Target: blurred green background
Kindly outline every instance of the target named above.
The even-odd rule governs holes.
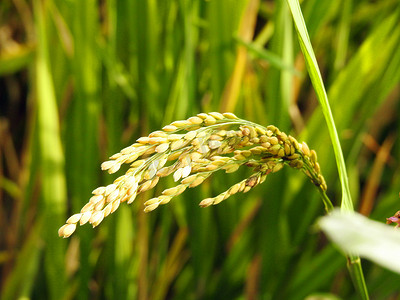
[[[197,206],[203,198],[214,196],[243,178],[243,173],[219,174],[195,189],[188,190],[171,203],[149,214],[143,214],[143,202],[172,184],[172,180],[164,182],[138,198],[131,206],[123,205],[97,228],[81,227],[67,241],[58,237],[57,231],[69,215],[79,211],[97,186],[110,183],[117,177],[100,171],[100,163],[138,138],[175,120],[187,118],[200,112],[230,111],[243,118],[265,125],[272,124],[306,142],[317,151],[322,171],[328,184],[328,194],[337,206],[341,197],[335,161],[327,129],[307,74],[286,1],[228,0],[135,0],[127,1],[105,0],[1,0],[0,8],[0,299],[337,299],[355,299],[356,295],[347,272],[345,258],[312,227],[317,217],[323,214],[323,206],[316,189],[301,173],[288,169],[269,176],[265,183],[246,194],[238,194],[218,206],[202,209]],[[360,212],[382,222],[400,209],[399,143],[398,139],[400,87],[400,5],[398,0],[369,1],[365,0],[303,0],[302,8],[328,93],[346,160],[355,207]],[[366,261],[362,261],[371,299],[399,299],[400,276]]]

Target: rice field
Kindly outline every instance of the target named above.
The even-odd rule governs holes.
[[[400,6],[398,0],[379,0],[301,1],[301,8],[332,112],[346,168],[338,168],[330,130],[324,117],[324,108],[318,100],[321,91],[315,87],[309,63],[302,52],[294,20],[288,5],[297,1],[171,0],[94,1],[62,0],[30,1],[24,0],[0,1],[0,298],[5,299],[264,299],[359,299],[342,252],[314,227],[316,220],[326,212],[315,185],[301,172],[288,167],[267,176],[264,182],[245,193],[235,193],[220,204],[201,208],[198,203],[222,193],[251,174],[243,167],[232,173],[218,172],[198,186],[179,194],[168,204],[146,214],[144,203],[175,185],[173,176],[161,178],[155,187],[139,194],[132,204],[123,203],[97,227],[81,226],[67,239],[60,238],[57,233],[68,217],[80,211],[97,187],[109,185],[129,169],[123,166],[112,175],[101,170],[101,164],[114,154],[176,120],[185,120],[200,113],[230,112],[245,120],[265,126],[274,125],[316,151],[321,172],[327,184],[326,194],[335,206],[341,206],[343,193],[348,195],[356,211],[382,223],[400,209],[399,127],[400,73]],[[364,258],[361,264],[370,299],[398,299],[400,276]],[[348,187],[343,188],[343,173],[348,176]]]

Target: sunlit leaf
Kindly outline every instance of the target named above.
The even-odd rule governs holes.
[[[330,215],[320,218],[318,224],[330,239],[345,252],[359,255],[395,272],[400,273],[400,231],[391,226],[375,221],[369,219],[357,213],[346,213],[335,210]]]

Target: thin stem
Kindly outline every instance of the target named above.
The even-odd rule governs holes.
[[[323,189],[319,188],[319,191],[325,207],[326,212],[329,214],[331,210],[333,210],[334,207],[332,203],[326,193]]]
[[[369,299],[367,287],[365,281],[363,274],[361,263],[361,258],[360,260],[359,256],[348,255],[347,258],[347,267],[355,287],[360,297],[364,300],[368,300]]]
[[[298,0],[287,0],[290,9],[293,17],[298,36],[300,47],[303,53],[308,71],[324,115],[333,146],[343,193],[341,207],[344,210],[354,211],[350,192],[346,168],[340,142],[330,107],[328,99],[315,55],[311,44],[303,15],[301,11],[300,5]],[[360,260],[358,256],[347,255],[347,259],[352,263],[349,265],[349,269],[355,288],[362,299],[369,299],[368,292],[365,283]]]

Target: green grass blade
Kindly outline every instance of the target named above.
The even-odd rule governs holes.
[[[335,124],[322,78],[306,27],[299,3],[297,0],[287,0],[292,13],[298,35],[300,46],[305,58],[307,68],[309,73],[326,121],[333,146],[342,189],[342,199],[341,208],[344,210],[353,211],[353,204],[351,198],[350,190],[344,158]],[[369,299],[368,293],[362,271],[361,267],[361,263],[358,256],[349,256],[349,269],[353,279],[354,284],[361,297],[364,299]]]
[[[64,124],[65,128],[66,152],[68,188],[73,212],[79,212],[80,206],[90,196],[90,192],[98,183],[97,171],[99,167],[98,142],[98,123],[100,110],[99,88],[100,84],[98,50],[96,35],[98,31],[97,8],[95,1],[70,1],[68,8],[65,13],[71,26],[71,32],[74,42],[73,58],[70,62],[72,79],[74,79],[74,85],[71,103],[68,107]],[[89,298],[89,291],[83,287],[88,286],[93,270],[87,258],[91,252],[91,242],[93,235],[93,231],[83,230],[80,236],[80,264],[77,274],[79,288],[77,292],[77,297],[82,299]]]
[[[0,295],[2,300],[7,300],[20,299],[24,298],[28,299],[34,285],[35,279],[35,275],[38,271],[40,264],[40,259],[43,252],[43,246],[40,240],[40,233],[43,229],[43,224],[39,219],[35,224],[22,247],[16,258],[16,264],[11,273],[4,282],[2,288]]]
[[[299,39],[300,46],[304,55],[308,71],[324,115],[325,117],[335,153],[336,161],[338,168],[342,189],[342,201],[341,208],[348,210],[353,210],[353,204],[352,204],[346,168],[340,142],[326,92],[316,58],[309,38],[304,20],[301,11],[300,6],[297,0],[287,0],[292,13]]]
[[[47,39],[47,30],[48,12],[45,4],[39,1],[34,3],[38,36],[38,46],[35,66],[36,86],[38,134],[40,152],[42,184],[42,210],[43,221],[46,225],[43,231],[43,238],[45,242],[45,269],[50,299],[59,299],[64,293],[66,286],[64,261],[65,251],[65,241],[61,240],[57,240],[57,229],[62,222],[65,215],[66,193],[66,185],[64,173],[64,158],[59,131],[59,125],[57,105],[50,71],[49,54],[49,47]]]

